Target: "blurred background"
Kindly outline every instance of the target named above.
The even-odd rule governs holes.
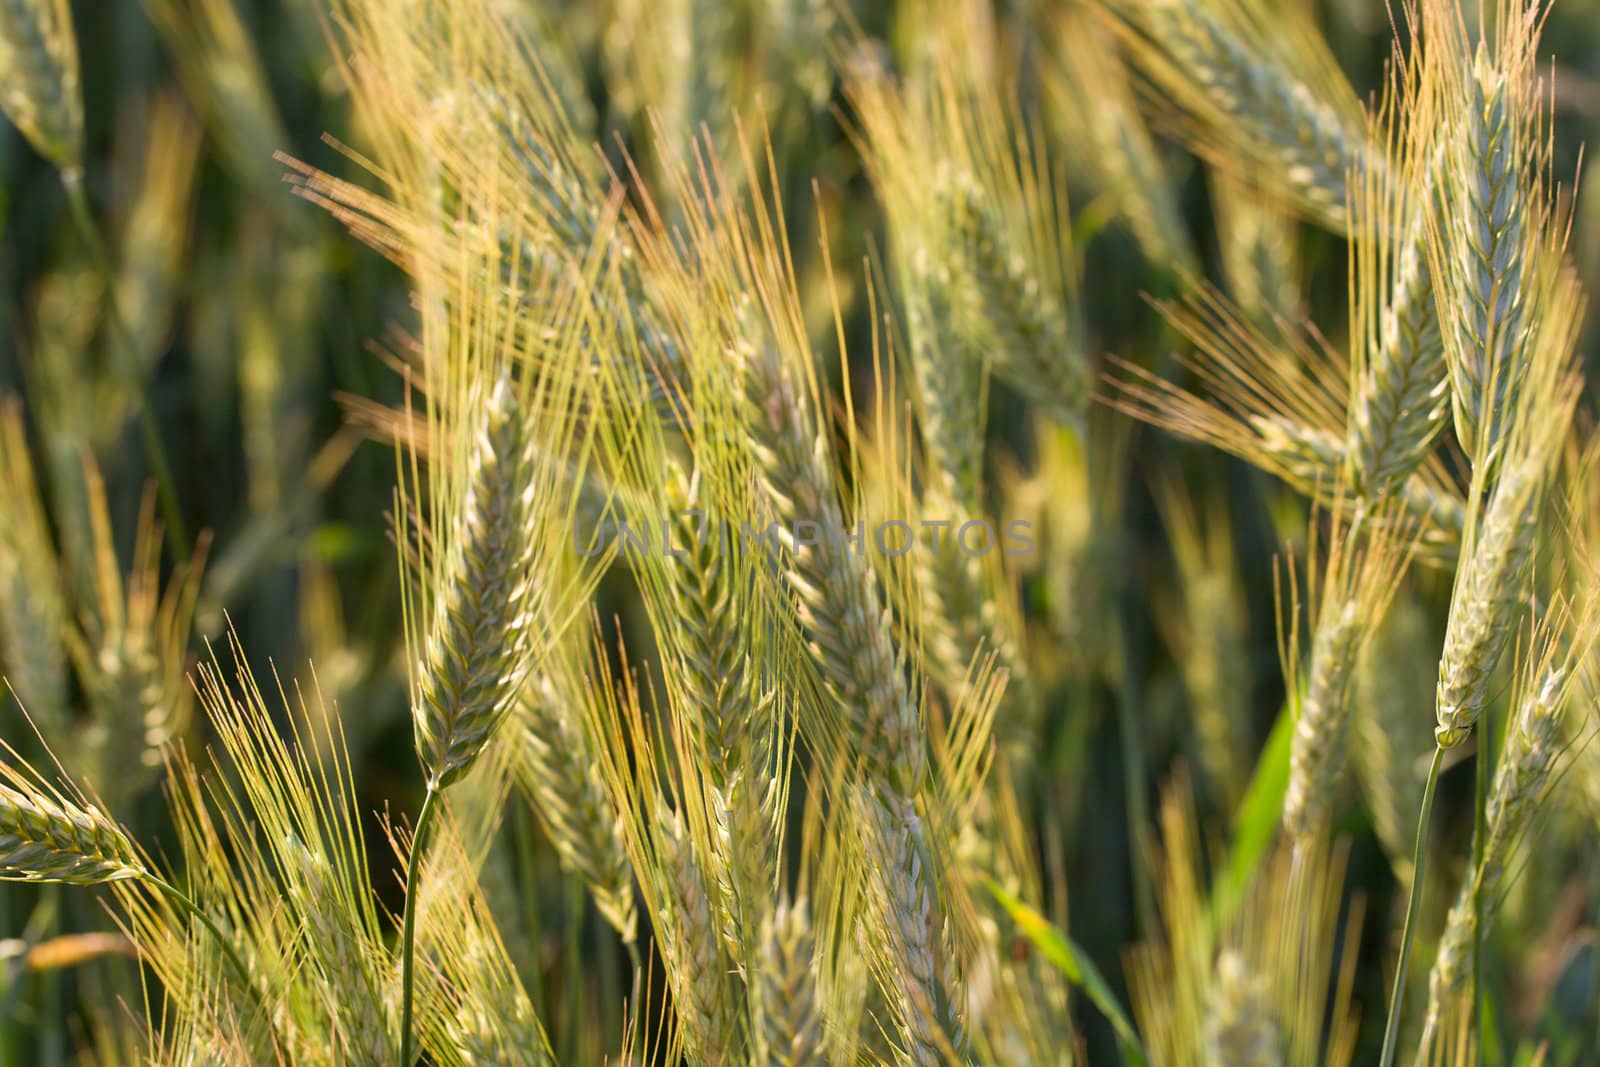
[[[69,641],[26,645],[41,583],[57,582],[60,608],[92,634],[119,622],[96,566],[114,552],[122,604],[175,601],[164,631],[194,659],[233,628],[258,676],[313,681],[340,707],[365,813],[415,812],[419,782],[406,707],[396,560],[387,522],[395,484],[395,451],[373,435],[374,410],[402,398],[389,350],[415,320],[402,274],[292,190],[279,154],[360,179],[335,142],[361,146],[316,0],[81,0],[70,5],[82,60],[86,123],[82,191],[107,262],[101,264],[55,168],[8,125],[0,125],[0,390],[7,406],[6,488],[17,491],[19,442],[31,457],[44,526],[30,528],[19,497],[10,495],[4,618],[8,671],[34,666],[62,711],[42,728],[68,768],[103,792],[141,840],[158,848],[168,832],[155,769],[141,770],[108,721],[119,695]],[[991,393],[989,481],[1000,507],[1041,521],[1046,549],[1019,580],[1037,717],[1038,775],[1026,785],[1055,914],[1123,992],[1123,952],[1141,938],[1129,826],[1151,833],[1164,787],[1188,780],[1204,828],[1229,826],[1283,700],[1273,559],[1304,539],[1306,507],[1292,491],[1220,453],[1185,444],[1103,409],[1091,420],[1092,466],[1067,435],[1029,421],[1023,401],[997,384]],[[618,164],[631,153],[651,177],[649,104],[666,125],[728,137],[734,115],[763,118],[779,165],[785,211],[819,350],[831,351],[833,296],[858,351],[870,338],[868,283],[883,267],[884,219],[854,143],[833,59],[916,65],[929,6],[915,1],[732,0],[718,5],[637,0],[499,0],[527,31],[575,124]],[[1179,340],[1141,296],[1175,294],[1185,259],[1249,310],[1310,320],[1338,347],[1349,317],[1346,242],[1220,177],[1150,124],[1186,252],[1157,252],[1130,213],[1101,141],[1144,121],[1108,36],[1070,2],[994,4],[1015,55],[1025,102],[1067,178],[1081,326],[1098,361],[1113,355],[1167,375]],[[115,940],[80,937],[116,929],[92,894],[0,885],[0,1063],[57,1065],[96,1053],[109,1064],[139,987]],[[565,1062],[597,1062],[606,1040],[580,1001],[613,1005],[618,947],[575,883],[544,862],[526,949],[553,1042]],[[1600,881],[1544,887],[1504,920],[1523,935],[1506,1000],[1527,1019],[1594,1035],[1600,993],[1593,927]],[[1349,891],[1367,910],[1356,995],[1379,1018],[1407,822],[1354,788],[1339,806],[1338,828],[1350,835]],[[1600,10],[1592,0],[1556,4],[1544,42],[1553,51],[1553,174],[1569,188],[1584,141],[1600,128]],[[1307,10],[1363,99],[1379,90],[1394,33],[1380,0],[1283,0]],[[164,445],[187,539],[204,558],[198,571],[153,537],[150,454],[139,428],[145,402]],[[1448,576],[1423,572],[1404,596],[1388,637],[1425,662],[1439,647]],[[1584,197],[1577,205],[1571,248],[1592,290],[1600,272],[1600,199]],[[1471,771],[1444,778],[1441,839],[1464,842],[1471,832]],[[1562,856],[1594,864],[1594,814],[1577,809],[1545,828]],[[10,698],[0,710],[0,735],[37,762],[44,751]],[[1083,1012],[1091,1063],[1114,1046],[1099,1018]],[[633,618],[625,582],[604,589],[600,612]],[[532,824],[507,829],[518,850],[548,851]],[[826,293],[819,237],[825,232],[840,283]],[[124,327],[139,365],[131,375],[118,352]]]

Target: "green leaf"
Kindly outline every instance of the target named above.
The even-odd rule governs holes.
[[[1113,1026],[1122,1047],[1125,1062],[1136,1067],[1147,1067],[1148,1061],[1134,1028],[1109,986],[1086,953],[1040,914],[992,880],[985,879],[987,887],[1023,935],[1058,969],[1075,985],[1082,989],[1091,1001]]]
[[[1210,912],[1213,929],[1231,919],[1240,905],[1250,880],[1277,832],[1288,784],[1294,720],[1291,708],[1287,704],[1281,711],[1264,747],[1236,816],[1232,848],[1213,889]]]

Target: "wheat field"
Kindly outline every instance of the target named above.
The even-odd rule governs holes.
[[[1581,1066],[1600,1063],[1600,461],[1588,291],[1600,282],[1600,203],[1581,182],[1584,145],[1600,124],[1600,8],[1594,0],[23,0],[0,0],[0,1039],[0,1066],[1119,1065],[1130,1067]]]

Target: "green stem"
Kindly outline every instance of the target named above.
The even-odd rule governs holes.
[[[115,270],[92,215],[79,176],[63,171],[62,183],[67,195],[71,214],[106,288],[106,302],[116,347],[121,354],[124,383],[133,393],[138,411],[144,447],[156,480],[163,516],[176,561],[181,562],[190,559],[191,551],[168,458],[159,433],[133,337],[117,306]]]
[[[1486,803],[1489,786],[1490,736],[1487,718],[1478,729],[1478,749],[1475,760],[1475,797],[1472,871],[1479,872],[1483,871],[1485,845],[1487,840]],[[1483,1025],[1487,1001],[1481,996],[1481,953],[1484,924],[1483,903],[1483,879],[1475,872],[1473,890],[1472,981],[1472,1001],[1477,1017],[1479,1040],[1474,1043],[1475,1053],[1474,1062],[1480,1067],[1484,1061],[1483,1037],[1489,1032]]]
[[[583,989],[581,929],[585,913],[586,891],[582,879],[570,872],[564,880],[565,938],[563,956],[566,990],[565,998],[567,1043],[570,1062],[583,1047]]]
[[[401,940],[402,985],[401,1044],[400,1067],[410,1067],[414,1063],[412,1018],[415,977],[414,969],[415,927],[415,915],[420,865],[425,833],[432,819],[440,789],[430,780],[418,818],[407,863],[406,892]]]
[[[633,976],[631,986],[632,990],[629,1008],[631,1019],[631,1034],[625,1042],[625,1047],[629,1047],[638,1040],[642,1022],[642,984],[644,980],[644,970],[636,938],[630,938],[624,943],[633,971]]]
[[[1436,747],[1425,785],[1414,850],[1412,879],[1403,929],[1400,954],[1389,1006],[1380,1067],[1392,1067],[1398,1046],[1400,1020],[1410,953],[1421,896],[1426,862],[1426,841],[1436,789],[1445,748]]]

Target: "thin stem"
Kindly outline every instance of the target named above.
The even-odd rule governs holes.
[[[1380,1067],[1392,1067],[1398,1046],[1399,1027],[1411,947],[1414,935],[1426,864],[1426,842],[1437,783],[1444,753],[1444,747],[1436,747],[1427,778],[1418,823],[1413,860],[1413,869],[1397,969],[1389,1007]]]
[[[106,302],[116,347],[121,354],[124,383],[133,393],[138,411],[144,447],[155,477],[164,520],[175,558],[180,562],[189,559],[191,551],[169,462],[158,430],[135,343],[117,305],[115,272],[104,242],[93,219],[79,176],[63,171],[62,183],[67,195],[71,214],[106,289]]]
[[[581,1039],[583,1001],[581,925],[584,917],[585,891],[583,880],[575,874],[569,874],[565,881],[565,921],[564,968],[568,995],[566,999],[567,1027],[575,1048]]]
[[[631,1042],[637,1040],[642,1024],[642,984],[644,980],[644,971],[636,939],[630,937],[624,944],[633,970],[632,991],[629,1008],[631,1019],[630,1027],[631,1031],[625,1038],[623,1044],[624,1049],[628,1048]]]
[[[1482,1035],[1489,1033],[1483,1026],[1486,1001],[1481,995],[1481,953],[1484,924],[1483,907],[1483,879],[1477,874],[1483,870],[1485,845],[1487,840],[1486,803],[1489,786],[1489,761],[1491,757],[1490,731],[1486,719],[1478,729],[1478,748],[1475,760],[1475,796],[1472,870],[1474,874],[1473,895],[1472,972],[1471,1003],[1475,1008],[1478,1017],[1480,1038],[1475,1044],[1474,1062],[1481,1067],[1484,1055]]]
[[[401,1042],[400,1067],[410,1067],[414,1061],[412,1017],[413,1013],[415,916],[421,855],[423,851],[424,836],[433,816],[440,790],[430,779],[413,836],[407,864],[406,893],[401,941],[402,987]]]

